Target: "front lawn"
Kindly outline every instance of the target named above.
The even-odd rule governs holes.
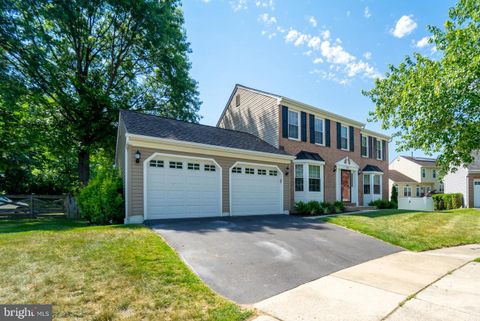
[[[465,244],[480,243],[480,211],[473,209],[460,209],[438,212],[418,212],[399,210],[381,210],[362,214],[342,215],[331,217],[322,218],[322,220],[352,229],[413,251],[420,251]]]
[[[4,304],[12,303],[52,303],[55,320],[238,320],[244,320],[252,314],[211,291],[202,281],[185,266],[174,251],[152,231],[146,227],[118,226],[89,226],[84,223],[55,219],[16,221],[0,221],[0,302]]]

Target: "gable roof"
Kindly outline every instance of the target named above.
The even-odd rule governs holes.
[[[298,160],[307,160],[322,161],[323,163],[324,159],[317,153],[310,152],[304,151],[299,151],[301,152],[297,153],[296,158]]]
[[[196,143],[231,148],[282,155],[289,155],[285,151],[278,149],[255,136],[249,133],[199,124],[182,121],[133,111],[121,110],[120,116],[124,123],[127,133],[131,134]]]
[[[350,125],[354,125],[360,128],[368,134],[381,138],[389,140],[390,138],[389,136],[384,134],[365,129],[365,123],[331,112],[327,110],[316,107],[281,95],[257,89],[240,84],[236,84],[217,122],[217,126],[219,126],[220,122],[223,118],[230,103],[233,98],[234,94],[238,88],[240,88],[263,95],[279,100],[280,103],[284,102],[285,103],[294,105],[300,108],[304,108],[308,110],[313,113],[317,112],[322,114],[335,120],[343,121],[350,124]]]
[[[389,170],[389,179],[390,179],[395,182],[409,182],[413,183],[417,182],[417,181],[395,170]]]
[[[421,166],[428,167],[436,167],[436,158],[417,157],[407,156],[400,156],[411,161]]]

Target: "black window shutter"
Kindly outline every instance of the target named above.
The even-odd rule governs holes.
[[[382,140],[382,160],[386,160],[386,145],[387,145],[385,140]]]
[[[373,159],[374,155],[373,150],[374,152],[373,143],[373,137],[369,136],[368,137],[368,157]]]
[[[341,149],[341,123],[337,122],[336,121],[337,137],[337,149]]]
[[[354,127],[350,126],[349,127],[349,134],[350,138],[349,136],[350,146],[350,151],[354,152]]]
[[[362,143],[363,139],[362,141],[363,137],[363,136],[361,133],[359,137],[360,137],[360,154],[362,157],[362,149],[363,151]]]
[[[305,142],[307,141],[307,137],[306,120],[306,114],[305,112],[301,112],[301,140]]]
[[[309,115],[310,123],[309,122],[310,129],[310,143],[315,144],[315,116],[312,114]]]
[[[330,121],[329,119],[325,119],[325,143],[326,147],[330,147]]]
[[[377,159],[377,140],[374,136],[373,141],[373,155],[372,157],[376,159]]]
[[[284,106],[282,106],[282,137],[284,138],[288,138],[288,107]]]

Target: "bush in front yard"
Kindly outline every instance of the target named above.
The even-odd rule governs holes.
[[[321,202],[320,205],[321,209],[323,213],[324,214],[328,214],[332,213],[333,209],[332,204],[328,202]]]
[[[378,209],[392,209],[397,208],[397,203],[393,201],[391,201],[379,199],[379,200],[372,201],[367,205],[371,206],[375,206]]]
[[[345,206],[343,202],[339,201],[335,201],[333,204],[333,205],[335,212],[336,213],[340,213],[344,212],[345,208]]]
[[[462,193],[451,193],[449,194],[433,194],[432,197],[435,211],[436,210],[445,210],[456,209],[462,207],[462,203],[463,195]]]
[[[123,185],[117,169],[112,166],[107,166],[103,165],[98,167],[96,174],[89,182],[87,186],[81,189],[77,199],[81,216],[91,222],[96,224],[123,223],[124,213]]]
[[[308,210],[307,203],[306,203],[302,201],[297,201],[299,202],[295,202],[295,213],[303,215],[308,214]]]

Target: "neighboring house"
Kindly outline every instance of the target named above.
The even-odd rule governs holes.
[[[126,223],[140,223],[146,220],[170,218],[202,217],[213,216],[271,214],[288,214],[291,208],[290,193],[289,166],[294,157],[279,149],[248,133],[180,121],[129,111],[120,111],[116,151],[116,164],[120,169],[124,184]]]
[[[295,201],[342,201],[350,205],[367,205],[370,201],[378,199],[388,199],[388,136],[365,129],[365,124],[361,122],[278,95],[265,92],[240,85],[236,85],[217,124],[218,127],[250,133],[295,157],[290,166],[289,185],[291,189],[289,204],[293,205]]]
[[[445,193],[462,193],[464,197],[463,201],[464,207],[476,208],[480,208],[480,152],[474,152],[474,161],[470,165],[459,168],[455,173],[449,173],[444,177],[445,189]]]
[[[409,197],[418,198],[423,197],[434,191],[439,192],[443,192],[444,187],[438,176],[439,172],[435,158],[430,158],[407,156],[397,156],[389,165],[389,190],[391,195],[393,185],[396,185],[398,189],[398,198],[405,198]]]

